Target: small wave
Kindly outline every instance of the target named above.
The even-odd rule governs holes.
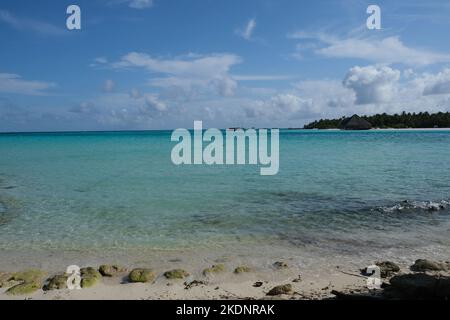
[[[444,210],[450,207],[450,200],[432,201],[408,201],[406,200],[402,202],[391,206],[385,206],[377,208],[377,210],[385,213],[389,213],[409,211],[419,210],[430,211],[434,212],[435,211],[439,211]]]

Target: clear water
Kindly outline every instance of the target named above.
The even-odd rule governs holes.
[[[202,248],[206,249],[227,248],[231,250],[249,246],[290,246],[298,248],[328,248],[337,252],[356,252],[370,248],[374,249],[435,247],[445,251],[450,247],[450,208],[447,202],[450,198],[450,131],[373,131],[367,132],[305,131],[282,131],[280,138],[280,170],[277,176],[260,176],[258,166],[174,166],[169,156],[173,145],[169,131],[53,134],[20,134],[0,135],[0,249],[125,250],[132,248],[163,249]]]

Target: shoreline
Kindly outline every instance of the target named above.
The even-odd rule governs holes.
[[[82,268],[91,267],[97,270],[101,264],[117,265],[126,269],[114,277],[102,277],[93,287],[80,290],[65,289],[45,291],[41,288],[32,294],[12,295],[6,293],[7,287],[0,288],[0,300],[8,299],[19,300],[25,299],[54,300],[103,299],[107,300],[128,299],[160,299],[191,300],[204,299],[293,299],[310,300],[335,298],[333,291],[367,293],[366,277],[361,274],[361,270],[379,261],[392,261],[400,267],[400,274],[410,274],[409,268],[415,260],[422,258],[443,261],[448,257],[448,252],[434,253],[424,249],[420,255],[408,258],[399,255],[401,249],[397,252],[380,252],[367,258],[360,255],[337,255],[331,256],[321,255],[314,258],[306,254],[294,256],[279,252],[275,255],[256,258],[242,255],[225,255],[222,251],[208,257],[190,252],[155,252],[146,256],[127,259],[119,254],[110,257],[100,255],[84,256],[84,260],[79,258],[82,253],[48,253],[44,255],[39,252],[35,252],[41,259],[33,261],[33,256],[23,256],[13,262],[14,251],[6,254],[5,250],[0,250],[0,280],[2,274],[36,269],[44,271],[43,284],[56,275],[63,274],[68,265],[77,264]],[[129,283],[129,272],[136,268],[147,268],[153,270],[155,279],[148,283]],[[292,285],[292,293],[273,296],[266,295],[273,287],[287,284]],[[179,269],[185,271],[190,275],[182,279],[167,279],[164,274],[168,271]],[[223,264],[223,269],[205,274],[204,269]],[[237,273],[234,271],[239,267],[245,271]],[[29,264],[22,264],[27,260]]]

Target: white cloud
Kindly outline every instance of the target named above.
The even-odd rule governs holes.
[[[47,22],[26,18],[20,18],[14,15],[9,12],[4,10],[0,10],[0,21],[7,24],[15,29],[20,30],[30,30],[36,33],[47,35],[60,35],[67,34],[67,31],[63,28],[53,25]]]
[[[26,80],[22,79],[19,75],[15,74],[4,73],[0,73],[0,92],[9,93],[29,95],[43,95],[48,94],[47,90],[56,86],[54,83],[39,81],[34,81]]]
[[[438,73],[434,75],[426,75],[422,80],[425,84],[423,92],[424,95],[448,94],[450,94],[450,69],[444,69],[443,71]]]
[[[383,38],[369,37],[353,37],[341,38],[321,33],[311,34],[301,31],[288,35],[289,38],[312,41],[313,40],[321,44],[320,47],[313,49],[316,54],[331,58],[352,58],[361,59],[377,63],[397,63],[415,66],[422,66],[450,61],[450,54],[444,53],[439,53],[423,49],[417,49],[406,46],[397,36],[392,36]],[[295,53],[300,55],[300,52]]]
[[[254,30],[256,27],[256,20],[253,18],[248,21],[245,27],[241,30],[237,30],[236,33],[246,40],[251,40]]]
[[[110,79],[107,79],[104,83],[102,88],[103,92],[108,93],[110,93],[115,91],[115,86],[116,86],[114,81]]]
[[[142,9],[149,8],[153,6],[153,0],[129,0],[129,7],[131,8],[138,9]]]
[[[240,57],[232,54],[191,55],[180,58],[169,59],[155,58],[143,53],[131,52],[123,57],[117,62],[111,64],[113,68],[123,69],[132,68],[142,68],[149,72],[163,75],[163,77],[154,77],[148,82],[152,86],[181,91],[189,95],[196,91],[208,90],[212,89],[217,93],[224,96],[228,96],[233,95],[237,85],[236,81],[229,75],[229,71],[232,66],[241,62]]]
[[[396,92],[396,85],[400,77],[400,71],[385,66],[381,67],[373,66],[361,67],[357,66],[350,69],[343,82],[345,87],[354,90],[356,97],[356,104],[365,104],[389,102],[394,96]]]

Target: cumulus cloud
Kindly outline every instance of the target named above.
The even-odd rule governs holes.
[[[444,69],[443,71],[438,73],[434,75],[426,75],[422,80],[425,84],[423,92],[424,95],[448,94],[450,94],[450,69]]]
[[[236,33],[243,38],[247,40],[251,40],[254,30],[256,27],[256,20],[253,18],[248,21],[245,27],[245,28],[237,30]]]
[[[450,54],[434,52],[429,50],[412,48],[407,46],[396,36],[392,36],[383,38],[367,37],[352,37],[342,38],[320,33],[312,34],[300,31],[287,36],[290,38],[302,40],[316,41],[320,45],[313,50],[316,54],[331,58],[355,58],[377,63],[397,63],[415,66],[422,66],[450,61]]]
[[[281,93],[283,94],[278,94],[265,101],[256,101],[245,108],[245,115],[250,118],[263,117],[269,117],[273,119],[297,119],[310,116],[313,112],[313,99],[306,99],[290,93]]]
[[[54,83],[39,81],[34,81],[26,80],[22,79],[19,75],[15,74],[5,73],[0,73],[0,92],[6,93],[10,93],[28,95],[43,95],[48,94],[47,90],[56,86]]]
[[[374,66],[361,67],[357,66],[350,69],[343,82],[345,87],[353,90],[356,96],[356,104],[360,104],[381,103],[390,101],[396,93],[396,85],[400,77],[400,71],[384,66],[380,67]]]

